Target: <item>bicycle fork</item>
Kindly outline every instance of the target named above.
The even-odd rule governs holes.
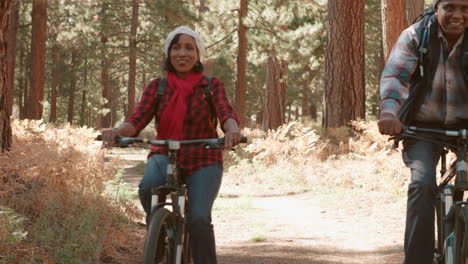
[[[453,196],[452,185],[447,185],[444,189],[442,196],[442,202],[444,205],[444,209],[445,209],[443,213],[444,215],[443,219],[445,219],[442,224],[443,226],[443,234],[446,234],[441,238],[445,239],[443,244],[444,246],[443,252],[444,250],[444,259],[447,264],[453,263],[454,259],[453,252],[453,242],[454,238],[453,229],[453,221],[450,220],[451,216],[453,219]]]
[[[175,208],[177,222],[176,237],[175,243],[176,245],[176,264],[181,264],[182,260],[182,256],[184,248],[183,247],[183,242],[185,239],[184,234],[185,236],[185,223],[184,225],[185,217],[185,196],[186,190],[187,189],[183,188],[181,190],[173,194],[173,198],[177,199],[177,208]]]

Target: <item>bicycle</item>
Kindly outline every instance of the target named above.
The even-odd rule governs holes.
[[[392,138],[395,143],[395,147],[398,147],[398,142],[402,139],[417,139],[440,144],[444,147],[441,156],[441,161],[440,180],[438,184],[438,196],[436,202],[436,209],[437,244],[434,253],[433,264],[463,264],[468,263],[468,200],[463,200],[465,191],[468,191],[467,169],[468,135],[468,129],[451,130],[424,128],[409,126],[405,126],[401,134]],[[450,150],[456,154],[456,158],[447,169],[447,163],[446,156]],[[443,140],[436,139],[427,137],[435,135]]]
[[[177,164],[177,153],[182,145],[190,145],[199,144],[195,147],[203,147],[215,149],[223,148],[224,143],[224,138],[205,139],[183,140],[179,141],[173,140],[152,140],[143,138],[127,137],[116,137],[117,146],[122,148],[127,147],[134,143],[142,143],[161,146],[166,146],[168,149],[168,162],[167,167],[166,184],[152,189],[151,208],[151,213],[145,241],[143,264],[150,264],[160,263],[171,264],[191,264],[191,259],[190,238],[186,228],[185,217],[187,210],[187,187],[178,173]],[[242,137],[240,143],[246,143],[248,138]],[[168,196],[170,196],[170,201],[168,202]]]

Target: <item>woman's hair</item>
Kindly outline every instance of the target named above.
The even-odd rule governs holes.
[[[173,39],[170,44],[168,50],[168,55],[165,60],[164,65],[164,70],[170,72],[175,73],[176,71],[173,65],[171,64],[170,59],[170,54],[172,46],[176,44],[180,38],[180,36],[183,34],[177,34]],[[198,60],[194,66],[193,71],[197,73],[199,73],[203,72],[204,68],[204,67],[200,60]],[[197,49],[197,53],[199,53],[198,51],[198,47]]]

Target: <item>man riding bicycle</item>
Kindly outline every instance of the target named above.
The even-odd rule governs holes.
[[[401,132],[403,125],[412,125],[420,127],[447,128],[468,128],[468,32],[468,0],[436,0],[434,4],[435,14],[427,20],[422,20],[404,30],[392,50],[382,74],[380,90],[381,99],[378,125],[380,133],[387,135],[396,135]],[[405,238],[404,242],[405,264],[432,264],[435,239],[434,221],[435,217],[434,208],[436,201],[437,186],[436,181],[436,169],[443,147],[438,144],[420,140],[404,140],[403,159],[407,167],[411,168],[411,181],[408,188],[408,193]]]

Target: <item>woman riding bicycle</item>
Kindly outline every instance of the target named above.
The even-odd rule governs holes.
[[[115,146],[114,140],[116,136],[135,136],[155,118],[157,123],[156,130],[157,134],[156,139],[167,139],[180,140],[214,138],[218,137],[216,129],[216,118],[220,123],[224,133],[226,149],[239,143],[241,137],[239,130],[238,119],[235,112],[228,99],[223,83],[215,78],[206,78],[203,74],[203,67],[201,60],[205,54],[205,48],[203,42],[198,34],[188,27],[182,26],[177,28],[168,35],[165,45],[165,63],[166,77],[163,81],[165,85],[163,94],[158,94],[161,78],[151,81],[145,88],[134,113],[122,124],[116,128],[103,130],[103,143],[106,148]],[[223,169],[223,163],[222,150],[217,149],[193,148],[182,146],[178,156],[179,169],[188,189],[188,205],[187,222],[190,236],[193,260],[195,264],[206,264],[217,263],[214,232],[211,220],[211,210],[220,187]],[[147,225],[149,219],[151,207],[151,189],[164,184],[166,180],[167,149],[163,147],[152,146],[146,166],[144,175],[139,186],[139,195],[141,203],[147,215]],[[210,94],[206,94],[206,87],[211,84]]]
[[[426,28],[423,20],[404,30],[393,49],[382,74],[380,92],[381,96],[379,129],[382,134],[391,135],[397,135],[402,129],[402,123],[419,127],[448,128],[457,128],[466,127],[468,122],[468,80],[465,76],[467,72],[466,62],[468,38],[468,0],[436,0],[434,3],[435,13],[430,19]],[[437,186],[436,181],[436,167],[442,152],[442,145],[420,140],[404,140],[403,158],[405,163],[411,170],[411,182],[408,188],[408,194],[405,239],[405,264],[433,264],[434,246],[434,208],[436,201]],[[428,32],[427,36],[421,32]]]

